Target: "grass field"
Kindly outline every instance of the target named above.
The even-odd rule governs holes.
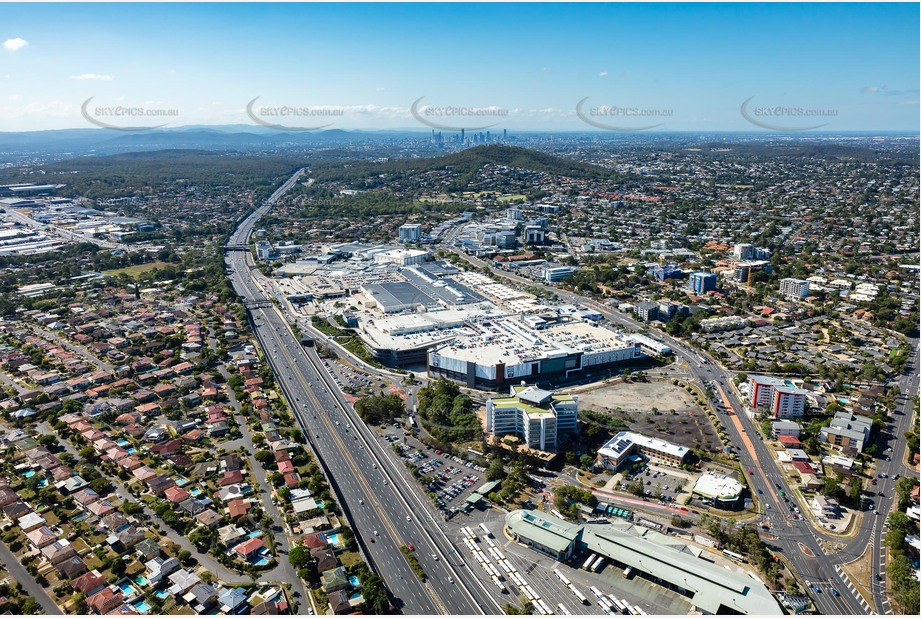
[[[133,277],[139,275],[156,268],[162,268],[169,265],[169,263],[160,261],[156,261],[154,262],[130,266],[125,268],[103,271],[103,274],[110,275],[118,275],[123,273]]]

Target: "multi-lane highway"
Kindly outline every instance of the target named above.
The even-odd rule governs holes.
[[[298,172],[261,207],[241,223],[228,242],[227,262],[235,289],[250,309],[252,327],[262,350],[307,439],[324,468],[362,550],[375,570],[385,581],[400,612],[415,614],[467,614],[498,613],[500,609],[482,588],[480,583],[454,555],[453,548],[430,514],[430,506],[416,485],[382,448],[372,433],[341,398],[313,351],[302,348],[283,317],[253,276],[251,253],[244,248],[257,221],[303,172]],[[410,545],[428,578],[426,583],[420,582],[399,548]]]
[[[704,385],[708,383],[718,385],[726,394],[726,404],[733,410],[733,416],[722,410],[719,415],[729,434],[752,488],[763,490],[764,514],[771,523],[771,530],[776,539],[770,541],[791,563],[803,580],[818,587],[820,593],[810,587],[808,591],[823,614],[867,614],[868,609],[859,595],[851,591],[838,571],[838,566],[860,556],[869,545],[873,552],[873,600],[869,599],[881,614],[890,610],[885,595],[884,549],[882,543],[885,519],[893,504],[894,476],[911,473],[904,465],[906,442],[903,437],[911,422],[911,397],[918,393],[918,339],[908,341],[912,346],[910,366],[897,382],[902,395],[887,433],[892,436],[891,461],[879,460],[877,471],[888,474],[888,479],[880,479],[874,490],[884,493],[876,499],[877,516],[869,513],[863,516],[859,532],[852,539],[840,541],[838,537],[817,530],[805,519],[793,519],[790,507],[798,504],[792,502],[794,493],[764,442],[753,438],[759,434],[754,422],[747,414],[731,382],[734,375],[723,368],[705,353],[691,349],[686,344],[663,333],[656,333],[656,337],[671,348],[676,357],[688,365],[690,374]],[[647,326],[592,299],[551,286],[546,286],[513,273],[491,268],[487,262],[465,254],[452,245],[456,230],[446,235],[442,246],[478,268],[487,267],[500,276],[512,282],[542,289],[559,297],[565,302],[586,304],[599,311],[612,322],[632,331],[638,331]],[[818,539],[847,544],[844,551],[827,556]],[[780,496],[781,490],[792,500],[788,505]]]

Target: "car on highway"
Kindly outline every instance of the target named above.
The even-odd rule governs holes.
[[[764,493],[763,492],[760,488],[759,488],[758,490],[757,488],[757,492],[759,495]]]
[[[434,553],[431,554],[433,560],[437,561],[439,560],[438,556]]]
[[[835,588],[832,588],[831,591],[833,595],[833,596],[837,597],[841,595],[840,594]]]
[[[407,547],[408,547],[409,551],[415,551],[414,545],[410,543]]]

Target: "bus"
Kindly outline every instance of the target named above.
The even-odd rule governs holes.
[[[558,569],[554,569],[554,573],[558,578],[560,581],[569,586],[570,582],[566,576]]]
[[[601,571],[604,565],[605,560],[604,557],[599,557],[596,561],[591,567],[591,571],[596,573]]]
[[[588,605],[589,603],[587,599],[574,585],[570,583],[569,588],[575,597],[584,605]]]
[[[593,552],[583,564],[581,568],[584,570],[589,571],[592,565],[595,561],[597,557]]]
[[[732,560],[739,563],[746,562],[746,560],[744,556],[735,552],[728,550],[723,550],[723,555]]]
[[[610,595],[609,599],[612,605],[619,613],[624,614],[626,607],[626,603]]]
[[[624,569],[623,573],[623,577],[625,578],[629,578],[632,572],[632,567],[629,566]]]
[[[492,538],[493,535],[491,533],[484,523],[479,523],[479,527],[483,532],[485,537],[488,538]]]
[[[561,603],[558,603],[557,607],[559,610],[561,615],[572,615],[572,613],[566,607],[566,606]]]

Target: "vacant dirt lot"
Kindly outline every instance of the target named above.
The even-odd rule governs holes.
[[[626,422],[632,431],[655,437],[692,448],[696,445],[709,450],[721,448],[721,444],[707,416],[694,401],[692,395],[679,386],[672,385],[670,381],[641,382],[621,383],[579,393],[579,407],[607,413]]]

